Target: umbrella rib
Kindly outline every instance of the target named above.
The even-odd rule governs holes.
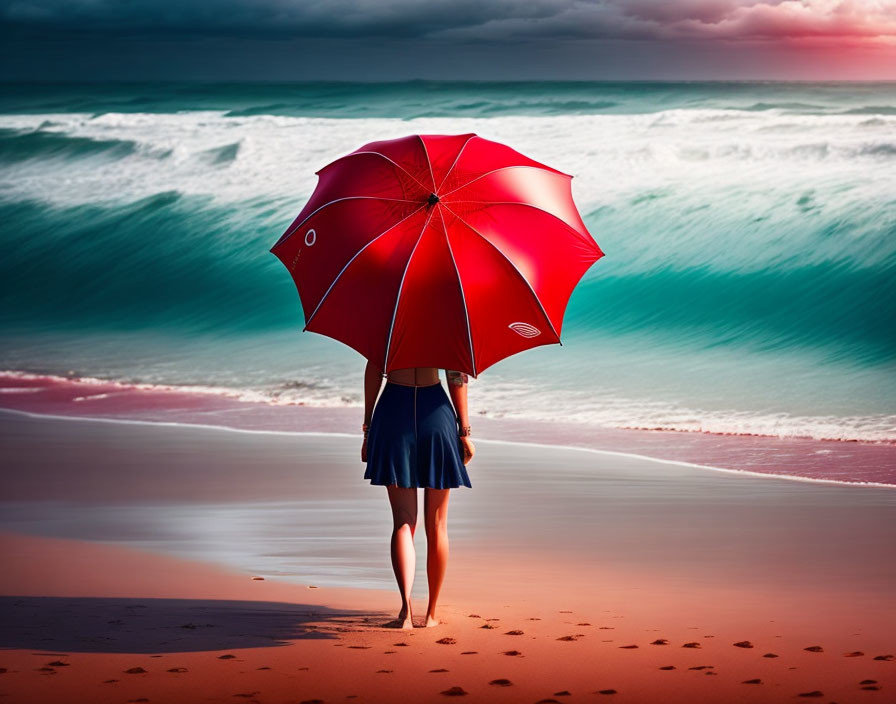
[[[376,155],[385,159],[401,170],[417,183],[422,189],[427,190],[425,185],[422,183],[402,166],[381,152],[370,150],[365,150],[363,151],[356,151],[342,156],[330,163],[320,169],[317,173],[337,162],[351,157],[366,154],[371,154]]]
[[[472,370],[474,379],[477,375],[476,372],[475,357],[472,340],[468,309],[465,298],[465,295],[459,272],[448,235],[447,228],[444,223],[444,219],[442,219],[443,230],[445,234],[446,243],[450,253],[454,267],[463,303],[467,330],[468,340],[470,350]]]
[[[424,208],[425,203],[397,223],[394,224],[365,244],[359,251],[355,253],[343,267],[331,283],[321,299],[308,319],[303,330],[304,332],[335,285],[352,262],[369,246],[414,215]]]
[[[442,195],[440,198],[444,198],[453,193],[487,176],[500,171],[513,168],[530,168],[549,172],[564,176],[571,179],[571,175],[560,172],[550,167],[521,164],[522,165],[509,165],[497,168],[487,172],[483,173],[449,192]]]
[[[441,189],[448,177],[454,169],[462,154],[467,145],[473,138],[478,137],[476,134],[472,134],[464,143],[459,151],[453,162],[447,171],[445,175],[441,181],[436,192]]]
[[[560,337],[556,330],[541,301],[531,284],[515,264],[499,247],[459,216],[446,205],[445,206],[452,214],[472,231],[480,237],[499,253],[512,267],[531,292],[557,340],[561,344]]]
[[[346,157],[358,154],[363,154],[368,153],[377,155],[387,160],[405,173],[417,183],[422,189],[427,190],[425,185],[421,183],[421,182],[402,166],[387,156],[377,151],[364,151],[362,152],[354,152],[346,156]]]
[[[419,140],[423,149],[424,154],[426,157],[431,177],[433,191],[430,192],[435,192],[435,184],[431,161],[429,157],[427,148],[421,136],[419,135],[415,135]]]
[[[383,369],[383,373],[388,372],[387,364],[389,356],[389,351],[391,344],[392,335],[396,318],[404,281],[412,258],[433,215],[434,209],[431,209],[415,244],[410,254],[404,269],[397,294],[391,322],[387,339]]]
[[[523,201],[483,201],[461,200],[456,200],[451,203],[465,203],[480,204],[488,206],[491,205],[517,205],[529,207],[538,210],[555,219],[574,234],[578,238],[587,242],[591,245],[596,245],[592,238],[588,238],[560,217],[536,205]]]
[[[386,201],[415,203],[420,201],[403,199],[398,199],[374,196],[349,196],[332,200],[320,206],[302,220],[301,222],[287,230],[272,248],[272,250],[276,248],[283,243],[305,224],[308,220],[323,209],[335,203],[347,200],[362,199],[370,199]]]

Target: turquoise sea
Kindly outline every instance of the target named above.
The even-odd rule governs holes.
[[[140,383],[279,405],[361,407],[363,361],[353,350],[302,329],[301,306],[287,271],[269,251],[316,186],[315,170],[366,142],[417,133],[477,133],[573,175],[573,195],[586,224],[606,255],[584,276],[567,309],[562,346],[540,347],[499,363],[471,383],[476,412],[489,418],[571,422],[582,430],[631,428],[896,445],[896,83],[650,82],[505,83],[409,82],[402,83],[182,84],[5,84],[0,92],[0,293],[0,371]]]

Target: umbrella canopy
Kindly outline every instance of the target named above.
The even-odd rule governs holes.
[[[603,254],[584,225],[571,197],[571,176],[526,157],[507,146],[472,134],[454,135],[416,135],[369,143],[318,170],[318,185],[302,211],[271,249],[293,276],[303,307],[306,329],[346,343],[387,372],[398,368],[433,367],[463,371],[474,377],[505,357],[539,345],[559,343],[565,309],[575,284]]]

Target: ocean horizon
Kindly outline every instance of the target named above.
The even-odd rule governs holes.
[[[662,437],[671,449],[693,434],[712,440],[704,450],[714,466],[742,469],[772,464],[786,445],[818,478],[896,484],[896,158],[896,82],[881,81],[408,81],[400,82],[205,83],[139,82],[5,84],[0,99],[0,214],[5,252],[1,265],[0,366],[4,406],[76,415],[107,415],[114,395],[116,418],[147,418],[145,392],[177,422],[228,424],[216,398],[255,414],[257,427],[277,428],[276,413],[293,408],[362,412],[363,358],[330,338],[301,332],[304,321],[294,284],[270,250],[316,187],[315,170],[366,142],[413,134],[478,133],[574,176],[571,190],[586,225],[606,255],[587,272],[566,309],[561,346],[542,346],[498,363],[470,383],[471,416],[496,423],[555,426],[584,445],[610,437],[624,451],[628,431],[651,432],[651,456],[663,458]],[[843,447],[874,458],[844,465]],[[768,438],[767,451],[752,441],[748,458],[742,450],[745,438]]]

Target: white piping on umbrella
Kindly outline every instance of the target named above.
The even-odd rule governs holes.
[[[404,269],[397,294],[385,350],[385,357],[383,367],[383,372],[384,376],[388,372],[387,365],[391,343],[392,334],[402,291],[403,285],[408,268],[425,231],[428,226],[435,208],[432,208],[429,213],[419,236],[410,254]]]
[[[426,204],[424,204],[398,222],[392,225],[367,243],[357,252],[352,256],[332,282],[308,319],[303,330],[305,331],[313,318],[332,289],[350,264],[368,247],[380,238],[424,208]]]
[[[434,174],[432,168],[432,166],[425,143],[419,134],[414,136],[416,136],[420,142],[423,149],[424,154],[426,158],[430,173],[432,182],[432,189],[431,193],[434,193],[436,188],[434,178]]]
[[[515,264],[499,247],[455,213],[449,206],[443,203],[444,207],[450,211],[456,218],[496,250],[513,268],[529,289],[536,301],[558,342],[562,347],[562,342],[559,335],[556,331],[550,318],[547,314],[543,305],[534,289],[528,280]]]
[[[533,204],[523,201],[484,201],[462,200],[454,200],[450,203],[466,203],[481,204],[486,206],[497,205],[520,205],[536,209],[557,220],[579,238],[593,247],[597,244],[592,238],[586,236],[564,220],[555,214]]]
[[[441,189],[448,177],[454,169],[462,154],[467,145],[473,138],[477,137],[479,136],[475,134],[471,134],[471,136],[465,141],[451,165],[440,183],[436,192]]]
[[[341,201],[359,199],[371,199],[387,201],[415,203],[420,201],[405,199],[401,199],[373,196],[348,196],[335,199],[323,204],[317,208],[299,223],[287,231],[270,250],[275,249],[284,242],[298,230],[313,216],[323,209],[333,204]]]
[[[476,371],[475,356],[472,341],[468,310],[465,298],[465,295],[462,283],[450,243],[446,227],[444,222],[444,218],[442,218],[443,229],[445,237],[456,273],[459,288],[461,293],[465,316],[471,359],[472,370],[474,379],[477,376]]]
[[[500,171],[513,168],[527,168],[545,171],[571,179],[574,177],[546,166],[536,166],[529,164],[521,164],[519,165],[509,165],[497,168],[487,172],[483,173],[440,197],[443,198],[487,176]]]

